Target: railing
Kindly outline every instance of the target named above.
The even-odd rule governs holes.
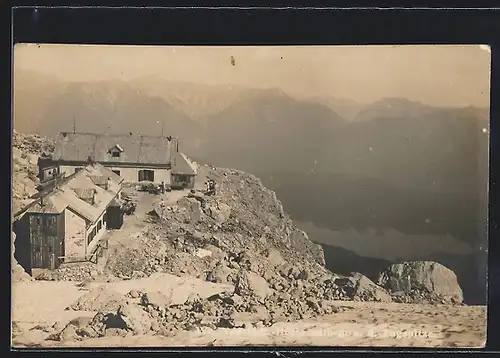
[[[84,256],[58,256],[59,261],[62,259],[64,263],[77,263],[90,262],[96,264],[98,263],[98,259],[103,256],[104,251],[108,249],[108,240],[103,240],[98,243],[92,253]]]
[[[108,249],[108,240],[103,240],[98,243],[97,244],[95,250],[91,253],[89,257],[89,261],[95,264],[99,263],[98,262],[98,259],[103,256],[104,251]]]

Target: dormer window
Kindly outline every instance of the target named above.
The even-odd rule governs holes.
[[[110,157],[116,158],[120,158],[122,151],[123,153],[123,148],[119,145],[118,144],[114,146],[107,152],[112,156]]]

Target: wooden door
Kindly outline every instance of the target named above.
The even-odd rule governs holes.
[[[47,268],[54,269],[57,267],[56,262],[56,254],[57,256],[55,241],[56,243],[56,238],[52,236],[46,237],[47,242],[45,246],[46,247],[44,260],[44,264],[45,264]]]
[[[43,244],[42,240],[43,234],[42,228],[43,224],[42,219],[40,216],[35,215],[30,217],[30,236],[31,254],[32,268],[43,268]]]
[[[34,235],[33,234],[31,242],[32,248],[32,267],[35,268],[39,268],[43,267],[42,242],[42,240],[40,236]]]

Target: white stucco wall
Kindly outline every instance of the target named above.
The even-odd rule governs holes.
[[[148,167],[140,168],[119,167],[105,166],[112,170],[120,170],[120,175],[126,183],[137,183],[139,176],[139,170],[154,170],[154,178],[156,183],[161,184],[162,181],[167,185],[169,185],[171,180],[170,175],[170,170],[166,169],[152,168],[146,168]],[[62,165],[60,168],[60,172],[64,172],[68,175],[74,174],[76,166],[72,166]]]
[[[75,171],[75,169],[77,166],[71,166],[61,165],[63,166],[59,166],[59,171],[60,173],[64,173],[68,176],[73,174]],[[79,166],[83,168],[85,166]]]
[[[66,258],[65,261],[71,261],[70,257],[77,258],[81,258],[85,256],[85,230],[86,224],[85,220],[67,208],[65,211],[65,252],[64,254]]]

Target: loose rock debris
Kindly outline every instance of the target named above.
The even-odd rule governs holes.
[[[92,264],[65,266],[37,278],[44,280],[62,280],[82,282],[82,289],[87,289],[84,282],[127,280],[148,277],[160,273],[167,273],[182,277],[190,276],[214,283],[229,284],[235,288],[232,292],[215,294],[204,299],[194,294],[181,303],[159,291],[131,290],[126,296],[103,286],[91,289],[67,308],[68,310],[97,312],[91,320],[83,317],[64,324],[60,322],[44,329],[51,333],[48,339],[61,341],[110,336],[139,335],[143,334],[172,335],[179,330],[258,327],[340,312],[347,308],[336,305],[334,301],[341,300],[389,302],[442,303],[460,304],[462,300],[460,288],[452,271],[434,263],[403,263],[389,268],[381,274],[376,284],[358,272],[342,277],[325,269],[323,249],[309,240],[306,233],[298,229],[284,211],[274,192],[264,187],[258,178],[246,173],[230,169],[203,167],[209,177],[217,182],[217,194],[208,196],[196,191],[170,206],[161,206],[159,200],[153,207],[158,220],[144,223],[144,227],[139,233],[132,233],[125,239],[135,244],[118,246],[110,252],[104,270]],[[31,139],[14,135],[19,149],[41,154],[45,150],[50,152],[51,144],[39,138]],[[28,178],[31,169],[26,165],[18,167]],[[20,332],[21,327],[13,326],[13,331]],[[23,281],[25,275],[17,275]],[[18,157],[24,160],[20,151]]]

